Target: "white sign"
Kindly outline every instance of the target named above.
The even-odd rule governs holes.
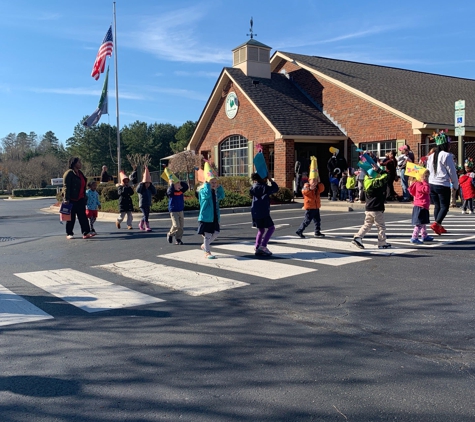
[[[455,127],[464,127],[465,125],[465,110],[463,109],[461,110],[456,110],[455,113]]]
[[[460,110],[465,109],[465,100],[459,100],[455,102],[455,110]]]
[[[52,178],[51,181],[51,185],[55,186],[62,185],[63,185],[63,178]]]
[[[238,111],[238,98],[235,92],[231,92],[227,95],[225,103],[225,110],[226,114],[229,119],[233,119],[236,115]]]
[[[465,127],[455,127],[455,136],[465,136]]]

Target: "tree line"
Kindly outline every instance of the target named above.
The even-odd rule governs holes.
[[[10,190],[14,188],[37,188],[44,187],[50,184],[52,178],[61,177],[66,169],[70,157],[77,156],[81,158],[85,174],[89,176],[99,176],[103,165],[107,166],[114,175],[117,168],[117,140],[116,127],[106,123],[102,123],[90,128],[85,128],[80,121],[74,128],[73,135],[65,141],[65,145],[61,144],[52,130],[39,137],[35,132],[10,133],[1,139],[0,150],[0,190]],[[149,154],[151,159],[150,171],[160,170],[160,159],[175,153],[183,151],[189,142],[196,126],[196,122],[188,121],[180,126],[176,126],[168,123],[158,123],[148,124],[144,122],[137,121],[122,128],[120,134],[122,168],[127,171],[130,165],[125,158],[129,154]]]

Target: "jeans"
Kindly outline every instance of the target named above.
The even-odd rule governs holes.
[[[313,221],[315,225],[315,233],[319,232],[321,228],[321,223],[320,210],[318,209],[308,209],[310,210],[306,210],[303,222],[301,224],[298,229],[298,232],[302,233],[309,224]]]
[[[403,198],[404,200],[408,200],[410,199],[410,195],[408,189],[408,181],[409,177],[407,176],[405,176],[405,169],[400,169],[400,178],[401,186],[403,194]]]
[[[348,189],[345,187],[340,190],[340,200],[345,201],[348,199]]]
[[[443,221],[447,214],[449,210],[450,203],[451,197],[451,192],[450,187],[440,185],[436,185],[430,184],[430,195],[431,201],[434,205],[434,221],[441,225]]]

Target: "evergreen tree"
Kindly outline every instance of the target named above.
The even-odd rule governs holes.
[[[175,135],[176,142],[170,142],[170,146],[173,152],[173,153],[177,153],[181,152],[185,150],[193,134],[196,127],[197,122],[187,121],[180,127]]]

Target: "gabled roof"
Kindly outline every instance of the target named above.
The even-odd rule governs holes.
[[[454,127],[454,102],[463,98],[466,102],[466,122],[466,126],[475,126],[475,80],[471,79],[453,77],[370,64],[283,52],[276,52],[271,60],[274,68],[282,58],[292,60],[310,70],[335,80],[346,86],[358,91],[412,118],[432,127]]]
[[[285,75],[273,73],[270,79],[246,76],[240,68],[225,68],[232,79],[282,136],[312,136],[316,137],[327,136],[336,136],[345,137],[341,130],[330,121]]]

